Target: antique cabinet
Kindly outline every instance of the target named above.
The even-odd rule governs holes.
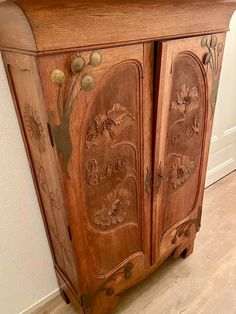
[[[0,7],[0,46],[26,148],[52,254],[61,293],[66,302],[73,302],[80,313],[110,313],[124,291],[146,277],[170,256],[188,256],[193,250],[195,236],[200,227],[204,187],[211,131],[218,88],[226,33],[230,18],[236,6],[236,1],[196,1],[192,3],[185,0],[111,1],[46,0],[40,1],[17,0],[1,2]]]

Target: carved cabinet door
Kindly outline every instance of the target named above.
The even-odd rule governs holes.
[[[156,88],[156,100],[157,114],[154,167],[154,206],[153,233],[154,260],[174,248],[178,246],[179,242],[192,237],[199,228],[207,159],[218,86],[222,59],[225,34],[216,34],[197,37],[167,41],[159,44],[158,54],[159,66],[158,70],[159,84]]]
[[[151,104],[151,59],[151,45],[140,44],[123,47],[71,53],[40,57],[39,63],[50,121],[50,128],[62,184],[69,217],[71,235],[77,259],[81,281],[80,281],[87,305],[97,294],[114,294],[114,285],[130,278],[132,274],[141,269],[150,261],[149,221],[150,211],[150,146],[145,139],[150,140],[150,126],[145,120],[150,120]],[[144,202],[148,203],[144,212]],[[86,287],[84,282],[82,278],[86,278]],[[149,126],[144,128],[143,123]]]

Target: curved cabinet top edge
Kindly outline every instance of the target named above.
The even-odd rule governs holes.
[[[230,19],[236,7],[236,0],[198,0],[193,3],[188,0],[116,0],[79,0],[34,0],[8,0],[0,3],[0,46],[3,50],[14,49],[34,52],[47,53],[62,50],[72,50],[77,48],[103,46],[140,42],[177,37],[190,36],[207,33],[228,31]]]
[[[8,48],[21,49],[29,51],[36,51],[37,49],[35,40],[31,26],[25,14],[21,8],[17,5],[9,1],[0,2],[0,47]]]

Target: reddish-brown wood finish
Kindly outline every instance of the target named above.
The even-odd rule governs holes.
[[[158,231],[159,237],[154,236],[153,241],[155,242],[156,256],[153,260],[167,251],[185,237],[189,237],[194,225],[198,231],[198,216],[200,218],[210,139],[222,61],[225,38],[225,34],[217,34],[215,35],[189,38],[164,42],[159,45],[162,56],[159,60],[160,65],[157,75],[159,83],[156,87],[156,102],[157,110],[156,139],[154,163],[154,216],[158,222]]]
[[[225,31],[229,26],[229,20],[236,6],[236,0],[209,0],[199,1],[177,0],[168,1],[164,0],[134,0],[130,1],[122,0],[115,1],[111,0],[71,0],[67,1],[61,0],[13,0],[0,3],[0,47],[17,48],[45,53],[45,52],[69,49],[72,50],[78,47],[85,49],[89,47],[115,45],[175,37],[190,36],[198,34]],[[24,33],[24,40],[19,41],[18,33]],[[7,30],[10,26],[11,33]],[[32,28],[32,34],[28,31]]]
[[[193,4],[185,0],[167,1],[119,1],[111,4],[107,1],[71,1],[51,0],[35,1],[20,0],[16,1],[4,1],[0,6],[0,45],[36,188],[54,261],[55,269],[62,295],[66,302],[72,301],[82,314],[109,314],[119,300],[120,294],[150,274],[170,255],[185,257],[192,253],[196,234],[200,227],[203,195],[208,153],[225,39],[230,17],[236,5],[235,1],[198,1]],[[183,36],[187,38],[170,39]],[[13,21],[17,21],[17,29]]]

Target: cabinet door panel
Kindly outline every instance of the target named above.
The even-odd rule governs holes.
[[[143,126],[143,119],[150,119],[151,102],[149,93],[144,101],[147,106],[143,108],[143,94],[151,84],[146,84],[151,78],[147,77],[145,82],[144,73],[152,67],[150,58],[144,61],[144,46],[141,44],[132,46],[77,53],[63,54],[55,56],[40,57],[40,67],[49,112],[51,116],[51,131],[58,157],[65,198],[69,213],[72,237],[75,246],[80,272],[89,279],[89,285],[84,286],[85,295],[95,289],[105,280],[124,269],[127,264],[133,272],[141,268],[150,261],[150,243],[148,235],[150,220],[150,184],[145,186],[144,169],[150,169],[150,158],[144,154],[143,145],[147,145],[144,138]],[[77,73],[73,67],[77,62],[83,64],[82,71]],[[144,136],[150,140],[150,127]],[[144,212],[144,202],[148,203]],[[149,189],[149,194],[144,192]]]
[[[194,207],[197,196],[201,167],[201,155],[204,137],[206,105],[206,87],[202,70],[197,60],[190,53],[179,53],[173,62],[172,83],[170,94],[170,105],[168,117],[166,142],[165,157],[163,164],[163,171],[166,177],[164,184],[164,201],[165,207],[163,221],[163,232],[187,216]]]
[[[94,236],[92,252],[97,274],[104,274],[121,262],[128,256],[142,250],[141,241],[141,228],[139,228],[140,216],[140,201],[139,197],[140,185],[140,74],[139,65],[133,62],[124,62],[107,71],[90,104],[85,115],[81,138],[81,155],[82,159],[80,172],[84,199],[84,207],[92,233],[100,237]]]
[[[160,77],[159,89],[157,93],[157,114],[154,185],[154,212],[156,216],[154,230],[158,230],[159,237],[156,242],[157,246],[157,256],[164,253],[179,243],[183,237],[187,237],[199,227],[199,219],[201,210],[207,160],[214,111],[218,86],[223,52],[224,34],[175,40],[164,42],[159,45],[159,53],[161,50],[160,65],[158,72]]]

